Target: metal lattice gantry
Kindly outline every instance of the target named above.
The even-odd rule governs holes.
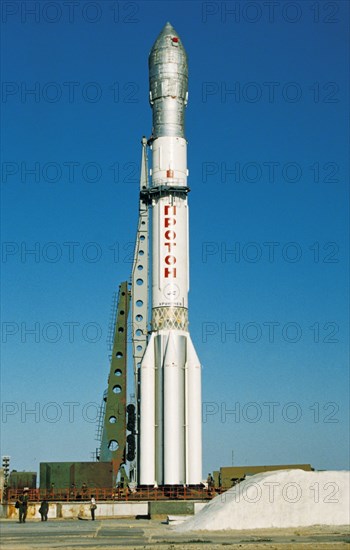
[[[101,443],[99,460],[103,462],[111,461],[113,464],[113,471],[116,477],[121,465],[125,463],[126,445],[126,407],[127,385],[127,321],[129,309],[130,295],[127,282],[122,282],[119,288],[119,296],[116,317],[114,337],[107,392],[104,396],[105,404],[104,424],[103,429]]]

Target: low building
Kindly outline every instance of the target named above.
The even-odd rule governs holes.
[[[71,489],[86,493],[87,488],[102,488],[113,487],[113,466],[111,462],[48,462],[44,463],[40,463],[40,489],[53,492],[64,489]]]
[[[251,475],[256,475],[254,474],[270,471],[280,470],[299,469],[306,471],[315,471],[310,464],[286,464],[282,465],[272,465],[250,466],[243,466],[221,467],[219,471],[213,471],[214,483],[215,487],[222,487],[227,489]]]
[[[25,486],[31,489],[35,489],[37,484],[37,472],[21,471],[12,470],[9,476],[8,482],[8,486],[10,489],[23,490]]]

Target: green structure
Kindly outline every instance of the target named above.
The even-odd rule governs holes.
[[[112,462],[101,463],[97,462],[48,462],[44,463],[40,463],[40,489],[54,492],[57,490],[69,489],[76,490],[81,497],[87,496],[83,492],[89,488],[104,488],[113,486],[113,466]]]
[[[115,485],[117,475],[122,464],[126,463],[126,454],[129,454],[129,458],[133,457],[132,448],[135,449],[135,441],[134,443],[128,435],[128,451],[126,447],[127,438],[126,433],[126,416],[127,408],[126,404],[127,394],[127,321],[129,309],[130,295],[127,282],[123,282],[119,288],[119,293],[112,353],[108,383],[108,388],[104,396],[103,427],[101,437],[101,441],[98,459],[101,462],[111,462],[113,466],[114,477],[112,486]],[[128,405],[128,413],[131,418],[132,415],[132,406]]]
[[[249,466],[243,466],[221,467],[219,471],[214,471],[213,473],[214,483],[215,487],[221,487],[227,489],[249,476],[264,472],[278,470],[301,469],[305,471],[313,471],[311,464],[285,464],[283,465],[271,465]]]
[[[10,474],[8,479],[7,486],[11,489],[24,489],[24,487],[31,489],[35,489],[37,481],[37,472],[21,471],[23,472],[14,470]]]

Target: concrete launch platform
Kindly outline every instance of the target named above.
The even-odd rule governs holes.
[[[35,520],[28,520],[24,525],[15,520],[0,520],[1,547],[7,550],[24,550],[51,549],[80,550],[84,549],[97,550],[104,549],[124,550],[129,548],[140,549],[173,550],[177,549],[196,550],[206,547],[211,550],[228,549],[252,550],[256,548],[267,550],[344,550],[349,548],[349,538],[346,527],[333,528],[320,526],[306,529],[270,529],[249,531],[195,532],[183,534],[175,533],[172,528],[158,520],[106,519],[93,521],[65,520],[53,520],[46,522]]]

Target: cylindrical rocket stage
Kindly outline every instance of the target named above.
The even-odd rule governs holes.
[[[167,23],[154,44],[149,57],[150,89],[150,102],[153,110],[152,155],[151,186],[152,208],[152,332],[141,364],[140,391],[140,433],[139,460],[141,485],[199,485],[202,480],[201,391],[201,367],[188,331],[189,252],[188,231],[187,143],[185,138],[184,113],[187,102],[188,71],[186,54],[179,37],[171,25]]]

